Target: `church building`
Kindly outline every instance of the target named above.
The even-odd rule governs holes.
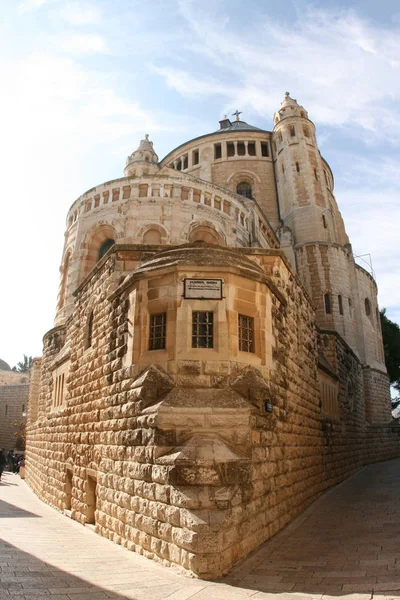
[[[321,493],[365,464],[399,455],[399,433],[391,424],[389,382],[385,366],[375,278],[356,263],[334,193],[334,177],[328,164],[319,152],[314,125],[305,109],[287,93],[275,115],[273,132],[243,122],[237,110],[234,121],[224,117],[217,131],[189,140],[159,160],[148,135],[127,159],[123,177],[95,186],[76,200],[68,211],[55,326],[44,335],[43,356],[34,360],[31,375],[27,435],[26,481],[40,498],[82,524],[94,526],[96,532],[147,557],[203,578],[218,578],[305,509]]]

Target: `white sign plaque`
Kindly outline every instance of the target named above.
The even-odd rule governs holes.
[[[201,299],[222,299],[222,279],[184,279],[184,298]]]

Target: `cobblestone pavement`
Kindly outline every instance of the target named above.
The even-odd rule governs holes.
[[[366,467],[350,479],[325,494],[295,521],[233,570],[225,579],[219,582],[208,582],[185,577],[114,544],[52,509],[37,499],[17,474],[5,473],[0,484],[0,600],[122,600],[126,598],[134,600],[243,600],[248,597],[257,600],[315,600],[344,597],[350,600],[381,600],[400,599],[400,459]]]

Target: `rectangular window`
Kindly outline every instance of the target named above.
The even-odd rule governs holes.
[[[254,318],[238,314],[238,328],[239,346],[239,350],[245,352],[254,352]]]
[[[248,154],[251,156],[255,156],[256,154],[256,147],[254,142],[249,142],[248,145]]]
[[[269,152],[268,143],[261,143],[261,153],[263,157],[267,157],[269,156]]]
[[[193,165],[195,165],[199,164],[199,152],[198,150],[194,150],[192,156],[192,161]]]
[[[193,311],[192,314],[192,348],[213,348],[213,312]]]
[[[344,314],[343,308],[343,304],[342,297],[341,295],[338,295],[339,312],[341,316],[342,315]]]
[[[188,167],[188,155],[187,155],[183,157],[183,169],[187,169]]]
[[[235,154],[235,146],[233,142],[227,142],[227,156],[229,157],[233,157]]]
[[[149,350],[156,350],[165,349],[166,345],[166,313],[161,313],[150,315],[149,347]]]
[[[222,156],[222,151],[221,144],[215,144],[214,147],[215,155],[215,159],[220,159]]]
[[[325,294],[324,297],[325,313],[327,314],[331,314],[331,301],[330,296],[329,294]]]
[[[240,156],[244,156],[245,154],[245,146],[244,142],[238,142],[237,147],[238,155]]]

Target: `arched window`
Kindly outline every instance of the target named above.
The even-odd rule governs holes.
[[[98,256],[98,260],[100,260],[106,253],[115,243],[115,241],[114,240],[109,238],[110,239],[106,239],[102,244],[99,249]]]
[[[371,307],[370,300],[367,298],[365,298],[365,312],[367,316],[370,316],[371,312]]]
[[[237,185],[237,189],[236,190],[237,194],[241,195],[247,198],[252,198],[252,189],[250,184],[246,182],[242,182]]]

